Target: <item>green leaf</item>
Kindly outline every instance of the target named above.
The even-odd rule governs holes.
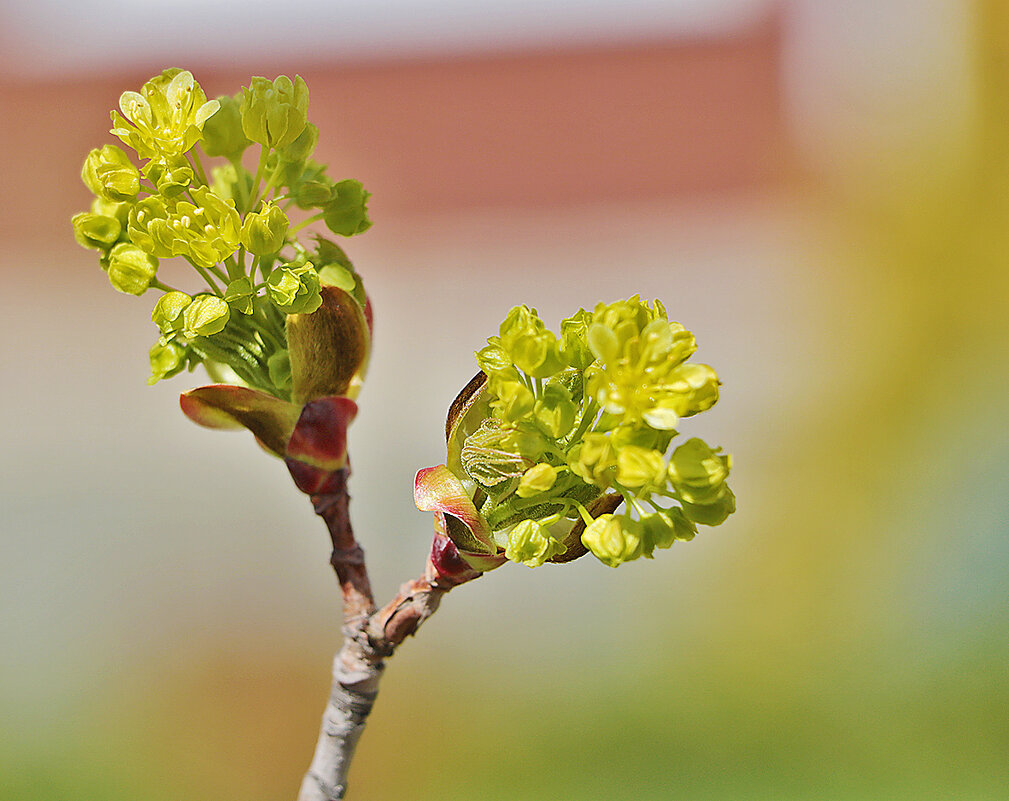
[[[461,450],[460,457],[461,463],[467,475],[485,487],[490,488],[510,479],[523,475],[529,465],[520,454],[508,451],[503,446],[503,442],[509,433],[502,430],[501,422],[493,418],[485,419],[480,427],[466,438]]]
[[[354,273],[341,265],[337,264],[329,264],[318,271],[321,284],[333,286],[352,294],[357,284],[357,279]]]

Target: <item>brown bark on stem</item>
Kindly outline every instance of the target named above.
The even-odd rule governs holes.
[[[344,797],[350,762],[377,695],[385,659],[437,609],[442,596],[457,584],[442,581],[429,560],[423,576],[402,585],[398,594],[381,609],[376,610],[362,548],[355,540],[349,517],[349,497],[346,484],[348,470],[339,470],[325,493],[310,495],[315,510],[327,523],[333,546],[331,561],[340,584],[343,598],[344,641],[334,660],[331,695],[323,716],[321,730],[311,765],[302,782],[297,801],[338,801]]]

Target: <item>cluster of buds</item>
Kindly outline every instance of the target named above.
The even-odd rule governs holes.
[[[99,251],[101,265],[116,291],[139,296],[153,289],[162,293],[151,315],[160,335],[150,351],[151,384],[202,363],[212,377],[286,402],[305,403],[295,385],[313,382],[298,373],[313,357],[292,353],[289,343],[291,319],[318,311],[360,321],[369,315],[363,283],[338,244],[318,235],[308,245],[298,241],[297,232],[314,221],[322,221],[335,235],[352,236],[370,227],[367,211],[368,194],[356,180],[333,181],[311,157],[319,137],[316,127],[307,121],[308,89],[301,77],[255,78],[236,95],[210,100],[188,70],[169,69],[147,81],[139,92],[124,92],[110,132],[136,153],[136,162],[120,147],[110,144],[92,150],[85,160],[81,178],[95,196],[91,209],[72,218],[75,236],[81,245]],[[174,258],[188,263],[193,271],[185,281],[199,280],[199,286],[176,288],[165,281],[160,261]],[[260,146],[255,168],[247,168],[242,158],[252,145]],[[321,383],[341,387],[344,396],[359,384],[360,375],[343,388],[340,380]],[[289,214],[301,211],[305,218],[293,224]],[[364,356],[355,367],[363,375]]]
[[[436,513],[436,553],[439,537],[451,542],[468,571],[484,572],[510,560],[535,568],[547,562],[566,562],[590,552],[612,568],[695,536],[698,524],[719,525],[735,510],[735,497],[726,483],[732,460],[697,438],[689,439],[671,450],[680,420],[711,408],[718,399],[719,380],[711,367],[687,362],[696,350],[695,337],[680,324],[669,321],[662,303],[646,304],[637,298],[596,306],[592,313],[582,309],[561,323],[559,336],[547,329],[535,310],[522,306],[512,308],[495,336],[476,355],[481,371],[453,403],[447,427],[448,457],[446,464],[420,471],[415,485],[418,507]]]
[[[333,181],[312,157],[319,131],[307,119],[308,90],[302,78],[255,78],[237,94],[209,100],[190,72],[171,68],[121,98],[111,132],[136,153],[138,164],[115,144],[90,151],[81,178],[95,196],[91,209],[72,218],[75,236],[84,247],[96,249],[113,288],[131,295],[160,291],[151,316],[161,335],[150,351],[151,383],[202,364],[217,383],[184,393],[181,407],[192,420],[212,428],[249,428],[263,447],[285,460],[299,488],[313,496],[324,495],[346,466],[346,435],[371,351],[371,308],[360,277],[340,246],[321,235],[305,246],[296,234],[315,220],[347,238],[368,229],[367,193],[356,180]],[[732,460],[696,437],[673,447],[680,421],[712,407],[718,399],[719,380],[711,367],[690,362],[696,339],[656,301],[650,305],[636,297],[580,311],[561,322],[559,335],[547,329],[534,308],[515,307],[476,357],[481,370],[449,409],[446,464],[419,471],[414,490],[419,509],[435,512],[435,536],[430,565],[448,587],[511,561],[533,567],[575,559],[590,552],[613,568],[695,536],[698,524],[719,525],[736,509],[727,481]],[[199,288],[178,289],[162,281],[161,259],[186,261],[203,283]],[[253,144],[260,146],[255,169],[247,169],[242,157]],[[288,215],[297,209],[306,214],[294,224]]]

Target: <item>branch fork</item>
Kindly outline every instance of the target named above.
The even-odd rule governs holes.
[[[364,551],[354,536],[349,516],[348,468],[344,467],[325,476],[316,476],[325,490],[309,495],[315,511],[326,523],[332,542],[331,561],[341,588],[343,600],[343,644],[334,658],[331,691],[311,765],[303,780],[297,801],[338,801],[344,797],[350,763],[377,695],[386,659],[436,611],[443,596],[455,586],[480,575],[476,573],[454,576],[439,569],[438,563],[452,564],[453,544],[441,535],[437,535],[423,575],[403,584],[395,597],[380,609],[376,608],[366,568]],[[305,465],[294,468],[288,461],[299,487],[305,487]]]

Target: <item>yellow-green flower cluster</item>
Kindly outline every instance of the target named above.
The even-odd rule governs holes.
[[[82,181],[95,197],[89,210],[73,217],[74,236],[82,246],[99,251],[101,264],[115,290],[138,296],[153,288],[163,293],[151,315],[161,334],[150,353],[151,383],[202,363],[214,377],[247,384],[286,399],[291,389],[285,325],[287,315],[313,312],[322,303],[321,286],[332,283],[352,295],[364,309],[366,298],[361,280],[340,247],[319,236],[312,247],[298,241],[297,232],[316,220],[343,237],[368,229],[367,193],[357,180],[331,181],[324,166],[310,160],[319,132],[307,119],[308,89],[302,77],[254,78],[239,93],[210,100],[191,72],[172,67],[147,81],[138,91],[125,91],[112,115],[112,132],[135,156],[115,144],[106,144],[89,152],[81,172]],[[184,291],[162,280],[162,259],[177,259],[189,263],[200,283]],[[244,153],[258,144],[256,165],[243,163]],[[297,223],[289,217],[292,207],[311,213]]]
[[[469,431],[460,450],[461,479],[471,482],[493,536],[508,558],[534,567],[579,545],[611,567],[633,560],[696,535],[696,524],[719,525],[735,510],[735,499],[726,482],[732,459],[694,437],[671,449],[681,420],[710,408],[717,401],[719,381],[713,368],[687,361],[696,350],[695,337],[679,323],[669,321],[662,303],[647,304],[635,296],[627,300],[598,305],[590,312],[583,309],[561,322],[559,337],[547,328],[535,310],[521,305],[510,310],[499,331],[476,356],[486,380],[487,419]],[[592,507],[610,510],[593,516]]]

